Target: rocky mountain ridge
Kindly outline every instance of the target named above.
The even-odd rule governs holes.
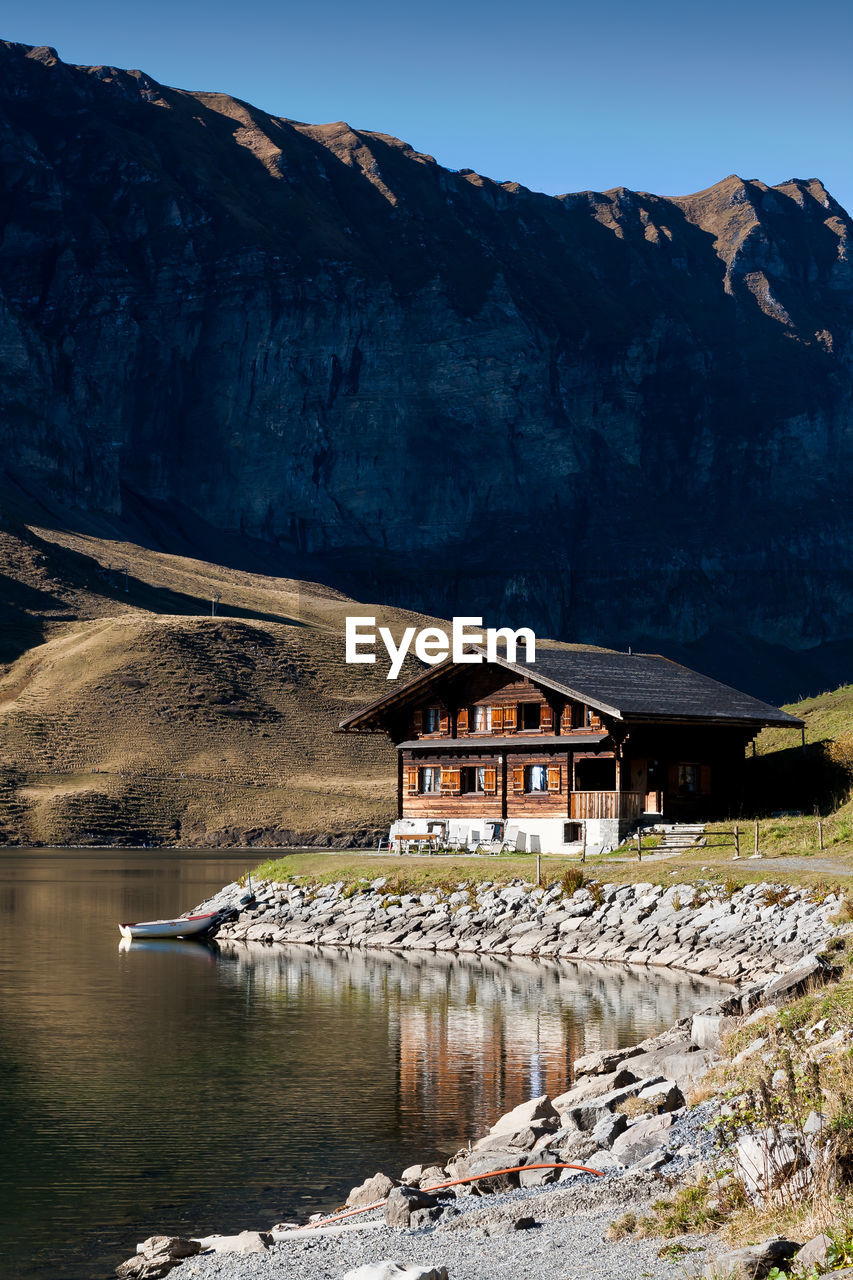
[[[851,436],[849,217],[816,179],[771,186],[733,176],[693,196],[666,198],[621,189],[550,197],[467,171],[452,172],[391,136],[274,117],[225,95],[170,89],[138,71],[66,65],[52,49],[0,43],[0,395],[5,484],[53,503],[81,525],[91,516],[175,526],[190,520],[270,543],[283,559],[309,556],[326,582],[435,614],[474,613],[579,641],[655,647],[776,699],[848,678],[853,592],[849,568]]]

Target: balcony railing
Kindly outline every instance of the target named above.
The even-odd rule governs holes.
[[[627,791],[573,791],[571,795],[571,819],[588,819],[615,818],[628,820],[639,818],[643,811],[643,796],[641,792]]]

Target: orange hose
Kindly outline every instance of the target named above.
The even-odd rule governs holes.
[[[437,1184],[423,1190],[430,1193],[435,1191],[506,1174],[535,1169],[573,1169],[599,1176],[604,1176],[602,1171],[572,1163],[538,1163],[513,1167],[469,1176]],[[338,1212],[322,1220],[301,1225],[297,1230],[306,1230],[318,1228],[341,1221],[346,1218],[383,1207],[387,1202],[387,1197],[365,1206]]]

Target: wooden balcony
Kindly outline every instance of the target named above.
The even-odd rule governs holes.
[[[643,811],[643,796],[641,792],[627,791],[575,791],[571,793],[571,802],[570,815],[572,819],[618,819],[631,820],[639,818]]]

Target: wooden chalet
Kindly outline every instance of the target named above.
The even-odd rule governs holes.
[[[397,818],[390,835],[401,842],[421,834],[471,845],[502,839],[520,849],[562,851],[583,842],[592,851],[610,848],[642,821],[678,822],[710,818],[736,810],[741,798],[745,747],[764,725],[802,727],[802,722],[783,711],[660,656],[598,650],[546,649],[539,646],[535,663],[526,666],[501,658],[480,664],[445,662],[429,669],[339,723],[341,732],[387,732],[398,748]]]

